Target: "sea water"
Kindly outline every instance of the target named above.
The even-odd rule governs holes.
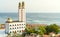
[[[26,13],[26,22],[32,24],[49,24],[47,25],[52,24],[56,24],[60,25],[60,13]],[[6,22],[7,18],[12,18],[14,20],[18,20],[18,13],[0,13],[0,24],[3,23],[4,24]]]

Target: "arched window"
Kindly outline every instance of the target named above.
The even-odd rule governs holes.
[[[13,24],[13,26],[14,26],[14,25]]]
[[[11,28],[10,27],[10,29],[11,29]]]
[[[16,27],[15,28],[16,30]]]
[[[24,25],[25,25],[25,24],[24,23]]]
[[[10,26],[11,26],[11,25],[10,24]]]
[[[18,27],[17,28],[18,30]]]
[[[21,30],[20,31],[21,33]]]
[[[10,32],[11,34],[11,31]]]
[[[13,29],[14,29],[14,28],[13,27]]]
[[[16,27],[16,24],[15,25]]]
[[[23,24],[22,23],[22,25],[23,25]]]
[[[16,25],[19,26],[19,24]]]

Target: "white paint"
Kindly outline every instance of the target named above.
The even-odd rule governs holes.
[[[22,21],[21,17],[22,13],[21,15],[21,9],[17,9],[20,11],[18,11],[19,15],[19,21]]]
[[[26,14],[25,9],[22,9],[23,11],[22,10],[23,14],[23,22],[26,22]]]
[[[9,23],[7,22],[7,23],[5,23],[5,31],[6,33],[10,33],[10,32],[13,33],[14,32],[22,34],[26,27],[26,13],[25,13],[25,9],[22,9],[22,5],[20,6],[20,8],[18,7],[18,14],[19,15],[18,18],[19,18],[19,21],[18,22],[14,22],[10,20],[6,20],[9,21]],[[22,31],[20,32],[20,31]],[[22,4],[22,3],[21,3]],[[11,21],[11,22],[10,21]],[[23,25],[22,25],[23,24]],[[10,25],[11,25],[11,26]],[[19,26],[18,26],[19,25]]]
[[[6,25],[5,29],[6,29],[6,33],[10,33],[10,31],[13,33],[13,30],[14,32],[16,31],[17,33],[19,33],[22,34],[22,30],[25,30],[26,25],[25,22],[13,22],[13,23],[6,23],[5,25]],[[21,31],[21,32],[17,32],[17,31]],[[17,27],[19,27],[17,28]],[[22,28],[22,27],[24,27]],[[21,24],[21,25],[20,24]],[[23,24],[23,25],[22,25]],[[11,25],[11,26],[10,25]],[[14,26],[13,26],[14,25]],[[15,25],[16,25],[16,26]],[[19,26],[18,26],[19,25]],[[21,28],[20,27],[21,27]],[[11,28],[11,29],[10,29]],[[14,28],[14,29],[13,28]],[[16,29],[15,28],[16,28]]]

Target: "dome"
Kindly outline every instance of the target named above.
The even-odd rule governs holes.
[[[7,21],[8,22],[12,22],[12,18],[8,18]]]

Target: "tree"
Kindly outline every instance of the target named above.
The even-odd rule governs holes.
[[[40,26],[39,28],[38,26],[38,30],[37,33],[41,35],[44,35],[42,34],[46,33],[45,27],[44,26]]]
[[[35,28],[31,27],[32,28],[26,28],[25,31],[27,34],[35,33]]]
[[[46,33],[49,34],[51,32],[53,32],[57,34],[59,31],[59,26],[55,24],[52,24],[46,27]]]
[[[25,32],[28,34],[30,34],[28,27],[27,29],[26,27]]]
[[[38,26],[40,27],[36,27],[26,28],[25,31],[28,35],[29,34],[33,33],[43,35],[45,32],[46,34],[46,31],[45,26]]]

